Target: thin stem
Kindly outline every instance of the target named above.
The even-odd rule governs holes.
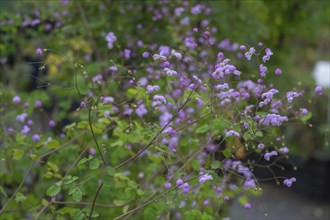
[[[92,124],[91,117],[91,112],[92,102],[88,110],[88,117],[89,125],[93,139],[96,145],[98,151],[100,155],[103,162],[104,166],[106,166],[106,163],[102,153],[99,146],[97,141],[95,135]]]
[[[104,181],[102,181],[94,197],[90,213],[88,219],[90,220],[92,219],[92,215],[96,202],[96,198],[97,200],[98,195],[102,188],[104,183],[102,182]]]

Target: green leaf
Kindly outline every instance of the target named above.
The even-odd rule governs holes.
[[[90,161],[89,165],[90,169],[92,169],[93,170],[98,168],[100,164],[99,160],[95,159],[91,161]]]
[[[80,202],[82,198],[82,192],[79,188],[75,188],[77,189],[73,192],[72,197],[75,202]]]
[[[125,204],[126,202],[122,200],[115,200],[113,201],[114,205],[119,206],[121,206]]]
[[[138,188],[136,192],[138,196],[143,196],[144,195],[144,191],[140,189],[139,190]]]
[[[128,211],[129,205],[125,205],[123,208],[123,213],[126,213]]]
[[[90,154],[88,158],[83,158],[79,161],[77,165],[78,167],[83,164],[86,163],[86,162],[91,160],[92,158],[93,160],[93,156],[91,155]]]
[[[261,131],[257,131],[255,134],[256,137],[263,137],[263,132]]]
[[[47,164],[50,170],[54,171],[56,174],[59,170],[56,164],[51,162],[47,162]]]
[[[214,217],[204,212],[202,215],[201,220],[214,220]]]
[[[196,133],[199,134],[206,133],[209,129],[210,128],[208,124],[204,124],[206,125],[201,126],[196,129]]]
[[[312,112],[308,112],[307,114],[301,117],[301,120],[304,122],[302,123],[306,123],[310,118],[311,120],[312,114]]]
[[[212,125],[213,130],[215,134],[220,134],[224,133],[224,131],[230,127],[231,123],[229,120],[221,118],[217,118],[213,120]]]
[[[214,161],[213,161],[211,165],[212,170],[213,169],[217,169],[221,167],[221,165],[220,161],[216,161],[218,160]]]
[[[202,215],[200,211],[198,210],[193,210],[195,209],[188,211],[187,211],[184,213],[185,219],[194,220],[198,220],[202,219]]]
[[[49,149],[55,149],[59,147],[60,145],[60,144],[57,140],[51,139],[53,140],[49,141],[47,145]]]
[[[15,149],[13,152],[12,156],[14,160],[18,160],[21,159],[22,155],[23,156],[25,152],[24,150]]]
[[[108,165],[105,169],[107,174],[110,176],[114,176],[115,172],[115,169],[113,167],[109,166]]]
[[[61,191],[61,187],[54,185],[51,186],[47,189],[46,194],[47,196],[51,196],[51,197],[55,196]]]
[[[21,202],[25,200],[26,200],[26,198],[22,193],[18,192],[17,192],[15,196],[15,201],[17,202]]]

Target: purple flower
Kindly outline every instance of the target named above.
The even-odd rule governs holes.
[[[49,124],[50,127],[54,127],[55,126],[55,122],[52,120],[50,120],[48,124]]]
[[[42,102],[40,100],[36,100],[38,101],[35,101],[35,107],[40,108],[38,107],[42,107]]]
[[[301,111],[301,115],[306,115],[308,112],[308,110],[304,108],[302,108]]]
[[[164,96],[158,95],[154,95],[153,100],[152,107],[154,107],[158,106],[162,104],[166,104],[167,102]]]
[[[170,68],[165,68],[164,70],[168,76],[177,75],[177,72],[174,70],[168,69]]]
[[[230,197],[228,196],[224,196],[224,200],[227,201],[231,200],[230,199]]]
[[[182,185],[183,184],[183,180],[182,179],[178,179],[176,182],[176,186],[178,187]]]
[[[143,58],[148,58],[149,57],[149,53],[148,52],[144,52],[142,55]]]
[[[157,91],[161,88],[157,85],[153,85],[155,86],[149,85],[147,87],[147,92],[150,93],[154,93],[152,92]]]
[[[285,179],[283,182],[285,186],[290,187],[291,187],[293,182],[296,182],[296,179],[297,178],[293,177],[289,179]]]
[[[198,32],[198,28],[193,28],[193,32],[197,33]]]
[[[241,136],[240,135],[239,133],[233,130],[230,130],[226,132],[226,137],[232,136],[233,135],[237,137]]]
[[[267,67],[263,66],[263,64],[260,64],[259,69],[260,76],[265,77],[266,75]]]
[[[290,151],[289,150],[288,147],[284,146],[285,147],[281,147],[279,150],[281,153],[286,154]]]
[[[23,113],[20,115],[16,116],[16,120],[22,122],[20,123],[24,123],[26,118],[28,115],[27,113]]]
[[[40,136],[38,134],[34,134],[32,138],[34,142],[39,142],[40,140]]]
[[[275,156],[279,154],[275,151],[271,151],[270,153],[266,153],[264,156],[264,159],[268,161],[270,161],[270,157],[273,156]]]
[[[255,189],[256,188],[256,184],[254,180],[252,179],[248,180],[247,179],[244,183],[244,189],[254,188]]]
[[[104,118],[109,118],[110,116],[110,110],[109,112],[108,110],[104,112]]]
[[[113,44],[117,39],[113,32],[109,32],[106,36],[105,39],[108,43],[108,48],[111,49],[113,48]]]
[[[322,95],[322,91],[323,93],[322,88],[321,86],[320,86],[316,86],[315,91],[318,95]]]
[[[241,51],[245,51],[246,50],[246,46],[244,45],[240,45],[240,49]]]
[[[20,103],[21,100],[19,96],[15,96],[12,101],[17,104]]]
[[[202,184],[207,181],[209,180],[213,180],[213,177],[207,173],[203,174],[203,175],[199,177],[199,183]]]
[[[22,134],[28,134],[30,132],[30,128],[26,125],[24,125],[23,129],[21,131]]]
[[[204,206],[208,206],[210,202],[208,201],[210,200],[204,200],[203,203]]]
[[[166,188],[167,189],[171,188],[171,183],[167,182],[164,184],[165,189]]]
[[[124,58],[128,60],[129,59],[130,59],[131,54],[131,50],[129,49],[125,49],[124,52]]]
[[[30,128],[33,124],[33,121],[32,120],[28,120],[27,123],[27,124]]]
[[[244,207],[246,209],[250,209],[251,208],[251,204],[250,203],[246,203]]]
[[[36,53],[38,56],[42,55],[43,52],[41,48],[37,48]]]
[[[257,146],[259,148],[257,149],[263,150],[265,146],[265,145],[261,143]]]
[[[90,148],[89,151],[90,156],[91,155],[95,155],[96,152],[94,148]]]
[[[139,106],[135,111],[137,115],[141,118],[142,116],[147,114],[148,112],[144,104],[143,104],[139,105]]]
[[[105,104],[109,103],[113,103],[114,102],[114,98],[110,96],[107,96],[103,98],[103,103]]]
[[[24,108],[28,108],[29,107],[29,103],[25,102],[23,105]]]
[[[276,69],[275,70],[275,74],[277,75],[281,75],[282,74],[282,70],[278,68]]]
[[[80,107],[82,108],[85,108],[86,107],[86,103],[87,102],[83,101],[80,103]]]
[[[189,192],[190,186],[188,183],[184,183],[183,185],[178,188],[182,188],[183,192],[184,194],[185,192],[185,194]]]
[[[246,52],[245,55],[246,59],[250,61],[252,56],[256,51],[252,46],[249,50],[249,52]]]
[[[12,134],[14,130],[13,128],[8,128],[7,130],[9,134]]]

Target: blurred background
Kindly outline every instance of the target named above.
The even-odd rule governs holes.
[[[275,186],[275,181],[263,182],[264,191],[263,200],[255,198],[252,205],[257,206],[260,213],[244,210],[235,203],[232,212],[232,219],[264,219],[263,203],[268,207],[269,219],[329,219],[329,184],[330,150],[329,146],[330,102],[329,88],[330,4],[328,0],[278,0],[274,1],[260,0],[251,1],[245,0],[209,1],[203,3],[211,9],[210,14],[186,15],[174,15],[175,9],[187,5],[194,6],[201,1],[71,1],[67,0],[51,1],[18,1],[0,0],[0,53],[1,87],[4,92],[4,98],[11,97],[18,91],[33,99],[37,97],[42,100],[46,92],[36,88],[43,85],[41,79],[58,83],[64,87],[70,84],[70,68],[61,64],[63,55],[68,56],[87,63],[90,71],[99,71],[105,64],[110,56],[125,47],[132,47],[142,39],[144,45],[152,44],[176,46],[179,36],[195,27],[216,28],[212,36],[228,44],[244,44],[252,46],[260,42],[273,50],[274,54],[270,65],[280,66],[283,72],[283,77],[270,79],[278,89],[288,91],[295,87],[304,88],[307,103],[300,103],[301,107],[309,106],[309,118],[303,123],[285,126],[284,131],[292,155],[289,162],[283,161],[281,165],[285,167],[284,176],[295,176],[297,181],[290,190]],[[51,66],[44,72],[39,71],[41,59],[34,52],[39,48],[51,48],[60,53],[47,56],[47,62],[54,62],[57,67]],[[56,99],[58,104],[58,112],[68,111],[77,100],[58,90]],[[119,46],[110,52],[103,37],[110,31],[116,33]],[[268,178],[272,175],[264,170],[254,170],[260,178]],[[323,96],[317,96],[314,91],[316,85],[323,86]],[[66,114],[60,113],[55,117],[65,125]],[[188,16],[189,23],[179,30],[175,26],[181,24]],[[135,52],[140,55],[145,47]],[[116,62],[120,62],[120,58],[112,57]],[[293,163],[298,169],[293,170]],[[55,75],[59,70],[62,74]]]

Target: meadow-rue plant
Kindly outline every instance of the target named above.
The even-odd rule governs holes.
[[[206,17],[212,13],[212,8],[202,3],[191,4],[188,0],[176,5],[165,1],[156,6],[150,3],[144,5],[143,9],[153,23],[158,24],[167,23],[172,35],[163,37],[157,25],[145,36],[140,35],[147,24],[143,21],[134,21],[134,31],[126,33],[124,26],[103,28],[104,20],[89,26],[86,10],[79,2],[73,2],[78,7],[73,11],[81,16],[86,39],[73,35],[84,31],[69,25],[76,18],[67,11],[72,1],[61,1],[61,6],[47,19],[43,19],[43,11],[35,11],[33,15],[20,20],[19,28],[40,28],[43,32],[56,34],[57,29],[75,36],[66,43],[82,53],[75,55],[70,51],[59,52],[55,44],[42,49],[35,46],[30,52],[40,60],[39,73],[32,78],[39,80],[34,94],[10,94],[3,105],[5,144],[3,157],[5,185],[0,188],[1,193],[5,195],[0,211],[6,218],[55,219],[214,219],[226,218],[232,201],[237,198],[243,208],[254,210],[249,201],[250,196],[262,196],[262,188],[259,183],[265,180],[255,175],[254,169],[257,165],[272,172],[279,159],[289,159],[290,146],[282,136],[281,128],[292,121],[306,123],[310,113],[305,106],[301,106],[299,102],[305,95],[302,88],[293,88],[289,91],[282,91],[272,80],[273,75],[285,77],[286,71],[282,71],[271,59],[277,55],[264,43],[232,42],[228,39],[217,39],[218,28]],[[117,16],[140,13],[133,3],[125,4],[113,11]],[[273,180],[290,188],[298,178],[273,175]],[[15,165],[20,165],[19,175],[24,179],[11,178]],[[99,4],[97,10],[101,12],[110,5],[106,2]],[[322,86],[315,87],[316,94],[322,95]],[[56,7],[50,1],[49,8]]]

